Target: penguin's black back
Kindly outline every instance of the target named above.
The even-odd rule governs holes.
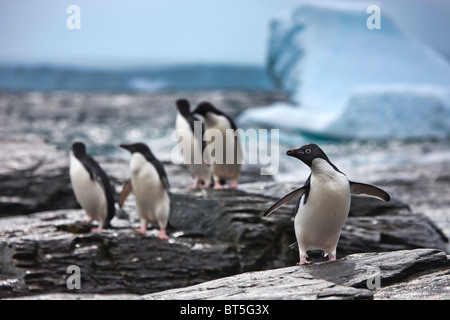
[[[170,186],[167,175],[164,168],[163,164],[154,156],[150,149],[146,144],[142,143],[137,143],[131,146],[135,147],[134,148],[134,152],[138,152],[142,154],[148,162],[149,162],[154,166],[157,171],[162,182],[164,183],[166,190],[169,190]]]
[[[224,117],[228,120],[233,130],[236,130],[237,128],[232,118],[226,114],[222,111],[218,109],[210,103],[206,101],[199,103],[194,111],[194,113],[199,113],[197,114],[205,115],[207,112],[211,112]]]
[[[107,218],[105,222],[105,226],[106,228],[110,226],[110,222],[115,215],[114,198],[114,190],[111,185],[108,177],[104,171],[96,161],[90,156],[86,152],[85,145],[81,142],[75,142],[72,146],[72,150],[75,157],[82,163],[84,167],[89,173],[91,180],[96,180],[102,187],[104,191],[107,202]]]
[[[188,122],[192,132],[194,132],[194,129],[195,121],[201,121],[201,120],[192,113],[190,111],[190,106],[189,102],[185,99],[178,99],[176,102],[177,108],[179,112],[186,120]],[[204,131],[204,125],[202,121],[202,137],[203,137]],[[201,149],[204,149],[203,145]]]

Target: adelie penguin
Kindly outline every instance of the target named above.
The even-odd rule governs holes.
[[[106,174],[95,160],[87,154],[85,145],[81,142],[74,142],[72,145],[72,150],[70,154],[70,168],[69,168],[71,184],[77,201],[86,212],[89,217],[89,224],[94,220],[99,221],[99,227],[91,230],[93,231],[99,231],[110,226],[110,220],[115,216],[114,195],[109,179]]]
[[[204,119],[206,129],[204,138],[207,142],[207,149],[213,144],[215,154],[214,159],[211,159],[211,170],[214,181],[214,189],[222,189],[224,184],[227,180],[231,180],[229,188],[238,188],[238,178],[240,174],[243,161],[242,156],[242,152],[240,140],[237,134],[237,127],[231,118],[208,102],[201,102],[192,113],[201,115]]]
[[[162,164],[153,154],[147,145],[143,143],[136,143],[131,145],[121,144],[120,147],[127,150],[132,154],[130,162],[131,180],[125,186],[119,198],[119,205],[121,206],[131,191],[134,191],[136,203],[137,212],[141,220],[141,227],[134,230],[145,235],[148,223],[157,224],[160,230],[158,236],[161,239],[169,239],[166,231],[170,210],[169,183],[166,173]]]
[[[184,149],[183,155],[184,161],[187,165],[191,173],[194,175],[195,181],[194,185],[186,187],[189,189],[202,188],[206,188],[210,185],[211,177],[210,169],[204,158],[204,150],[206,145],[203,139],[203,136],[205,131],[203,122],[190,112],[190,103],[185,99],[179,99],[175,102],[178,110],[176,121],[176,132],[179,139],[183,139],[183,143],[188,143],[187,148]]]
[[[330,161],[322,149],[315,144],[308,144],[297,149],[289,150],[286,154],[302,161],[311,168],[311,172],[304,186],[293,191],[282,198],[265,212],[265,217],[287,202],[299,199],[295,211],[294,226],[300,258],[300,264],[310,263],[307,259],[307,250],[323,250],[325,255],[331,260],[336,260],[336,249],[342,228],[349,212],[351,201],[351,194],[363,194],[387,201],[391,200],[389,194],[379,188],[372,185],[349,181],[346,176]],[[295,247],[295,243],[290,247]]]

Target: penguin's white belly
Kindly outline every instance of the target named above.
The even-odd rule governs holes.
[[[311,178],[311,187],[305,206],[303,203],[304,197],[301,198],[301,202],[294,221],[295,231],[300,251],[320,249],[328,253],[335,251],[340,234],[342,228],[348,215],[351,199],[349,182],[343,174],[332,180],[328,178],[318,179],[313,176]]]
[[[177,135],[183,139],[181,143],[183,148],[182,156],[189,169],[195,177],[208,183],[210,179],[210,170],[208,166],[205,162],[203,158],[202,141],[203,138],[201,130],[198,137],[194,136],[194,134],[189,124],[186,119],[182,116],[178,114],[177,116],[176,123]]]
[[[89,173],[85,168],[81,162],[72,155],[70,165],[70,177],[73,190],[78,203],[86,212],[89,217],[102,223],[106,220],[107,214],[107,200],[103,189],[96,179],[91,180]]]
[[[216,143],[217,140],[214,139],[215,155],[217,161],[213,161],[211,165],[211,170],[214,176],[223,179],[237,179],[240,173],[243,160],[241,147],[239,137],[236,137],[232,129],[229,125],[227,120],[219,116],[215,116],[213,124],[207,124],[206,139],[210,141],[213,140],[211,137],[218,134],[222,135],[220,140],[222,143]],[[211,131],[208,129],[216,129]]]
[[[131,182],[133,190],[135,194],[137,211],[141,219],[147,222],[156,223],[165,228],[168,221],[170,206],[170,200],[157,171],[154,166],[149,163],[142,155],[135,153],[132,157],[130,164],[131,174]]]

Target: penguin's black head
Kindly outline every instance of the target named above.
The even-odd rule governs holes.
[[[311,167],[313,159],[319,158],[323,159],[329,162],[328,158],[324,152],[318,145],[314,144],[309,144],[301,147],[297,149],[293,149],[286,152],[287,155],[290,156],[294,157],[300,160],[310,167]]]
[[[180,114],[185,115],[190,114],[190,105],[188,101],[189,100],[183,99],[179,99],[177,100],[176,101],[176,105],[178,110]]]
[[[203,102],[199,103],[193,113],[198,114],[199,114],[205,117],[208,112],[211,112],[215,114],[222,114],[222,112],[221,112],[210,103],[208,102]]]
[[[127,150],[131,153],[133,153],[138,152],[143,154],[150,153],[151,153],[149,148],[146,144],[142,143],[136,143],[132,144],[128,144],[130,145],[125,144],[121,144],[120,147]]]
[[[78,158],[84,155],[86,155],[86,148],[83,142],[77,141],[72,144],[72,151],[75,156],[76,157]]]

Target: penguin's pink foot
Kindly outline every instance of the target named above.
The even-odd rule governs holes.
[[[329,261],[335,261],[336,259],[336,258],[335,254],[331,253],[327,256],[329,256]]]
[[[223,186],[219,183],[221,182],[215,182],[214,185],[213,189],[219,190],[223,189]]]
[[[98,232],[102,231],[103,226],[101,225],[97,226],[99,227],[93,228],[92,227],[91,232]]]
[[[303,254],[300,258],[300,260],[297,264],[297,265],[310,264],[311,262],[312,261],[308,261],[306,258],[306,255],[303,256]]]
[[[168,240],[169,238],[165,230],[160,230],[160,231],[157,236],[160,239],[164,240]]]
[[[133,228],[133,230],[141,234],[145,235],[146,233],[146,229],[145,227],[142,227],[138,228]]]
[[[195,179],[195,181],[193,185],[190,185],[185,188],[189,189],[195,189],[199,188],[199,180],[197,179]]]
[[[238,187],[238,182],[237,180],[233,180],[229,185],[228,187],[231,189],[237,189]]]

